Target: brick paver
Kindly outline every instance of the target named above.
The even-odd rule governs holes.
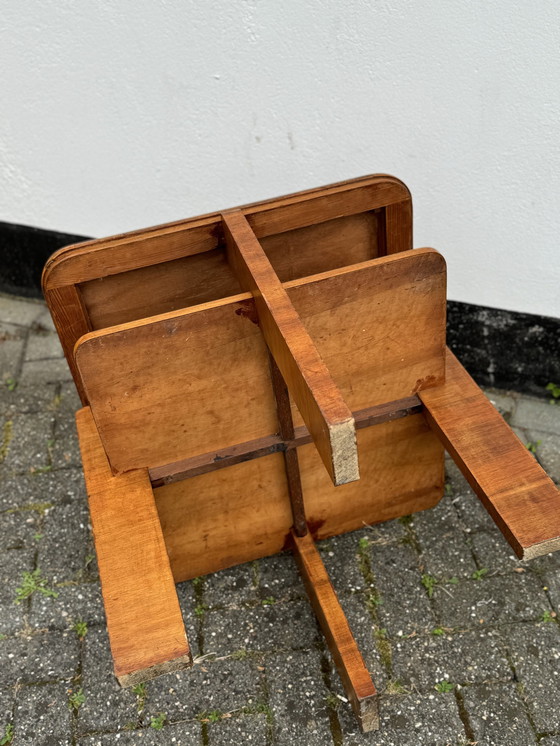
[[[177,587],[196,661],[194,670],[169,675],[132,690],[120,690],[113,676],[73,418],[78,401],[44,304],[0,295],[0,741],[13,731],[13,744],[67,744],[89,746],[171,744],[190,746],[233,744],[293,744],[405,746],[458,746],[473,743],[489,746],[557,746],[560,739],[560,554],[525,563],[518,561],[453,464],[448,462],[446,495],[435,510],[324,541],[319,548],[380,694],[381,732],[360,735],[290,555],[268,558]],[[557,482],[560,478],[560,406],[516,393],[490,390],[487,394],[525,441],[535,443],[537,459]],[[22,598],[25,572],[45,583],[28,598]]]

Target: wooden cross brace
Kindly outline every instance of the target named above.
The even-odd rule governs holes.
[[[558,548],[560,536],[559,492],[445,345],[445,262],[434,249],[411,250],[411,203],[407,188],[392,177],[376,176],[60,251],[46,266],[43,287],[83,403],[77,422],[115,672],[122,685],[129,686],[192,663],[175,589],[177,582],[290,548],[294,556],[346,691],[363,730],[378,727],[376,692],[316,547],[315,540],[434,506],[443,493],[443,449],[445,445],[519,557],[531,558]]]

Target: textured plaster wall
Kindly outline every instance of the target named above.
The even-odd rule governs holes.
[[[449,265],[449,296],[457,300],[560,317],[560,5],[556,0],[411,2],[404,0],[226,0],[136,1],[4,0],[0,22],[0,65],[2,80],[0,103],[0,220],[24,223],[57,230],[101,236],[373,172],[390,172],[402,178],[412,190],[415,208],[415,246],[432,245],[445,253]]]

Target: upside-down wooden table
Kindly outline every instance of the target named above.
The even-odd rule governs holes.
[[[519,557],[532,558],[560,546],[560,501],[557,489],[445,345],[446,264],[434,249],[412,249],[412,210],[409,190],[396,178],[376,175],[184,221],[61,249],[48,262],[43,275],[43,289],[83,403],[77,422],[111,648],[118,681],[126,687],[193,663],[175,590],[175,583],[291,548],[349,698],[364,731],[378,727],[376,692],[317,550],[314,541],[435,506],[443,494],[445,446]]]

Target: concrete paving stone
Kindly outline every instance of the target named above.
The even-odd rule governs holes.
[[[138,722],[137,697],[130,689],[120,688],[114,675],[109,643],[105,627],[90,628],[84,640],[84,651],[82,673],[82,685],[85,701],[78,711],[78,728],[81,733],[90,731],[123,729],[127,724]]]
[[[204,579],[204,602],[209,608],[218,607],[224,607],[243,604],[249,602],[256,602],[258,598],[257,588],[254,581],[256,570],[250,562],[238,566],[207,575]]]
[[[512,418],[512,424],[517,427],[540,431],[558,435],[560,434],[560,407],[549,404],[548,399],[539,399],[528,396],[524,396],[519,399],[517,408]]]
[[[0,321],[11,324],[16,324],[22,326],[29,326],[40,317],[45,313],[45,305],[43,302],[30,299],[20,299],[12,296],[4,295],[0,295]]]
[[[392,644],[385,633],[379,626],[375,625],[367,608],[366,599],[363,595],[359,594],[340,594],[339,599],[360,652],[363,658],[366,667],[371,674],[375,685],[378,691],[383,691],[391,678],[391,662]],[[332,683],[340,680],[333,663],[331,679]],[[342,685],[335,688],[338,693],[343,694]]]
[[[270,655],[266,660],[266,673],[269,691],[269,703],[273,714],[275,742],[280,746],[298,744],[305,744],[309,746],[326,746],[333,743],[327,706],[329,692],[324,684],[321,666],[321,656],[315,649]]]
[[[21,374],[18,380],[25,384],[32,384],[39,385],[71,381],[72,377],[65,358],[55,358],[55,359],[36,361],[30,361],[24,362]]]
[[[34,506],[41,510],[46,506],[70,500],[85,500],[85,485],[82,471],[77,469],[65,469],[31,474],[10,474],[0,479],[0,510],[6,510],[28,506],[30,510]]]
[[[28,548],[37,546],[37,542],[34,538],[39,530],[42,522],[42,516],[41,512],[32,510],[28,511],[17,510],[0,513],[0,535],[2,538],[2,549],[6,550]]]
[[[430,603],[425,591],[421,584],[421,574],[417,565],[418,558],[415,551],[408,545],[395,545],[389,544],[372,547],[370,554],[371,567],[375,577],[375,585],[380,597],[380,602],[377,608],[380,625],[388,630],[390,637],[433,628],[435,621]]]
[[[271,597],[281,600],[288,600],[307,596],[294,559],[291,552],[285,552],[273,556],[260,559],[256,565],[257,569],[260,598],[264,600]]]
[[[379,701],[380,723],[380,730],[373,733],[361,734],[352,711],[348,708],[339,708],[339,716],[344,737],[344,746],[360,746],[365,745],[374,746],[461,746],[467,743],[464,730],[453,693],[441,694],[435,692],[427,695],[400,695],[382,696]]]
[[[461,494],[453,495],[451,499],[454,506],[462,522],[467,534],[477,531],[487,531],[491,532],[496,529],[496,525],[486,509],[476,495],[470,490]]]
[[[468,718],[476,742],[485,746],[530,746],[536,743],[536,738],[526,714],[525,709],[516,689],[516,683],[503,684],[493,683],[492,684],[471,686],[463,688],[461,693]]]
[[[147,684],[147,694],[145,706],[145,720],[161,712],[165,713],[169,721],[174,721],[194,718],[204,713],[215,712],[222,714],[240,710],[245,707],[255,708],[264,702],[265,692],[265,676],[262,658],[257,656],[248,656],[241,660],[230,658],[213,661],[208,659],[186,670],[159,677]]]
[[[4,386],[0,386],[0,413],[12,419],[15,414],[32,414],[45,411],[46,412],[54,411],[54,405],[56,393],[56,384],[50,384],[39,387],[25,385],[19,382],[14,390],[10,391]]]
[[[76,425],[74,418],[67,415],[57,415],[54,431],[54,444],[51,450],[51,455],[53,468],[77,467],[81,468],[82,464]]]
[[[86,562],[86,555],[90,547],[89,514],[86,502],[74,500],[67,503],[59,503],[47,511],[43,523],[41,540],[36,542],[38,550],[37,565],[55,584],[66,581],[82,579]]]
[[[556,735],[548,737],[542,738],[539,742],[539,746],[560,746],[560,736]]]
[[[166,724],[160,731],[149,726],[139,729],[122,730],[118,732],[85,736],[78,740],[79,746],[136,746],[140,744],[144,746],[202,746],[201,724],[197,723],[186,722],[177,724]]]
[[[25,353],[25,361],[42,360],[57,358],[62,358],[64,355],[57,333],[32,331],[29,335]]]
[[[427,691],[433,691],[435,685],[444,680],[455,684],[478,683],[490,680],[511,680],[512,674],[507,658],[505,647],[501,638],[496,631],[481,629],[437,636],[433,634],[395,641],[393,645],[393,665],[394,677],[406,688],[416,688]]]
[[[517,568],[521,568],[525,570],[532,567],[532,563],[525,562],[516,557],[515,553],[499,530],[496,528],[491,531],[473,532],[471,535],[471,545],[480,567],[487,569],[490,573],[499,572],[512,572]]]
[[[308,602],[302,599],[288,602],[237,609],[230,609],[223,611],[208,611],[204,617],[204,653],[213,652],[219,655],[228,655],[241,649],[252,651],[263,651],[290,648],[299,648],[309,646],[316,642],[318,633],[316,622]]]
[[[459,628],[483,624],[497,624],[521,621],[536,621],[542,617],[543,611],[550,608],[548,601],[536,578],[528,574],[511,573],[510,575],[485,577],[480,580],[466,580],[454,585],[436,586],[433,599],[440,625]]]
[[[24,623],[28,602],[24,601],[18,604],[15,603],[16,595],[16,589],[21,585],[23,573],[32,571],[34,567],[34,551],[27,549],[7,551],[0,553],[0,634],[11,634],[20,630]]]
[[[533,443],[540,443],[537,447],[536,454],[539,461],[547,473],[557,484],[560,483],[560,438],[557,434],[553,435],[532,428],[528,433],[529,440]],[[560,414],[560,404],[555,407]]]
[[[11,637],[0,641],[0,658],[2,662],[0,669],[0,684],[5,685],[15,684],[17,680],[23,683],[45,682],[60,679],[70,679],[76,674],[78,667],[80,652],[79,640],[74,632],[50,632],[37,634],[30,637]]]
[[[556,612],[560,614],[560,568],[548,570],[541,576],[543,584],[546,588],[552,604]]]
[[[500,390],[489,388],[484,388],[483,390],[486,396],[493,405],[506,421],[509,423],[517,405],[517,398]]]
[[[56,411],[62,416],[69,416],[73,420],[76,411],[82,407],[80,399],[75,386],[73,382],[62,382],[60,385],[60,392],[57,401]]]
[[[324,564],[333,585],[337,591],[346,591],[369,590],[374,586],[366,579],[360,569],[359,561],[360,541],[370,541],[371,535],[370,531],[359,530],[331,538],[317,544]]]
[[[8,379],[16,379],[19,363],[24,351],[25,343],[25,330],[19,327],[13,325],[0,322],[0,385],[4,388]]]
[[[5,726],[8,722],[12,722],[15,699],[16,694],[13,687],[5,686],[0,686],[0,733],[4,735]]]
[[[37,318],[33,322],[31,326],[35,330],[45,332],[51,332],[56,333],[56,329],[50,313],[46,305],[43,310]]]
[[[54,416],[50,413],[43,412],[35,414],[15,415],[12,421],[10,441],[8,445],[4,465],[7,470],[26,471],[47,467],[50,461],[49,452],[49,443],[52,439]]]
[[[65,746],[72,742],[71,725],[71,713],[68,703],[68,684],[60,682],[43,685],[32,685],[23,687],[17,694],[16,707],[14,722],[14,745],[35,746]]]
[[[66,629],[77,621],[84,621],[90,625],[105,625],[105,619],[99,582],[86,583],[67,585],[58,585],[53,588],[58,594],[57,598],[46,597],[35,593],[31,600],[31,611],[29,615],[29,622],[34,628]]]
[[[404,538],[407,534],[406,523],[407,525],[407,516],[401,518],[374,524],[363,530],[364,536],[368,537],[371,544],[376,545],[388,543],[396,543]]]
[[[216,723],[212,723],[208,725],[208,742],[209,746],[232,746],[232,744],[254,744],[258,746],[265,746],[268,741],[268,732],[269,728],[265,714],[258,714],[256,715],[248,715],[222,720]]]
[[[550,622],[536,625],[514,625],[507,633],[505,637],[516,673],[522,689],[522,693],[536,728],[540,732],[560,731],[560,629],[556,623]]]
[[[413,519],[414,530],[421,548],[421,561],[424,567],[424,572],[439,578],[460,577],[470,576],[476,567],[472,554],[456,512],[450,500],[446,497],[433,509],[416,514]]]

